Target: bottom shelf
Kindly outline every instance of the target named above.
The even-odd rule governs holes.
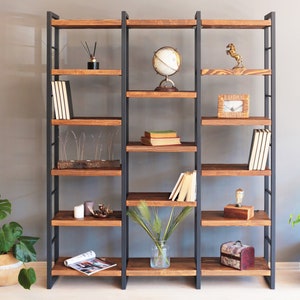
[[[54,276],[78,276],[91,277],[82,273],[71,268],[65,266],[63,262],[64,262],[64,260],[70,258],[68,257],[60,257],[54,265],[53,264],[51,275]],[[107,259],[117,264],[117,265],[111,268],[95,273],[90,276],[98,276],[96,277],[103,276],[111,276],[115,277],[117,276],[121,277],[121,259],[119,258],[115,258],[107,257]]]
[[[194,258],[171,258],[171,264],[169,268],[165,269],[154,269],[150,267],[150,258],[129,258],[128,262],[126,274],[128,276],[196,276],[196,266]]]
[[[216,257],[206,257],[202,259],[201,272],[202,276],[271,276],[271,271],[266,261],[263,257],[255,257],[255,263],[254,267],[250,268],[247,270],[239,270],[229,267],[220,264],[220,258]]]

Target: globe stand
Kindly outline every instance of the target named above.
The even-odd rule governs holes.
[[[160,82],[159,86],[155,88],[155,91],[166,92],[176,92],[179,90],[175,87],[175,83],[170,79],[166,76],[166,78]]]

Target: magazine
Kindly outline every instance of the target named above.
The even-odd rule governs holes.
[[[65,260],[64,263],[65,266],[70,267],[89,276],[97,272],[116,266],[116,264],[109,261],[105,258],[97,258],[95,252],[91,250],[91,251],[86,252],[74,257]]]

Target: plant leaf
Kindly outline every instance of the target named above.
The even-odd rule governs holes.
[[[30,289],[31,285],[35,283],[36,281],[36,276],[35,272],[33,268],[27,268],[29,269],[22,268],[24,269],[21,269],[18,276],[18,280],[21,286],[25,289]]]
[[[11,250],[11,249],[22,234],[23,230],[22,226],[15,222],[11,222],[8,224],[4,224],[0,230],[0,253],[5,253]]]
[[[39,238],[32,237],[26,236],[22,236],[21,238],[20,236],[18,243],[14,246],[13,251],[16,258],[21,261],[24,262],[36,261],[36,252],[33,246],[37,241]]]
[[[5,218],[10,214],[11,214],[11,202],[10,204],[9,200],[5,199],[0,199],[0,220],[4,219]]]

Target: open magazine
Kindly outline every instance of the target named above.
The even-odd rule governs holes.
[[[65,266],[70,267],[89,276],[97,272],[116,266],[116,264],[109,261],[104,258],[97,258],[95,252],[91,250],[91,251],[86,252],[74,257],[65,260],[64,263]]]

